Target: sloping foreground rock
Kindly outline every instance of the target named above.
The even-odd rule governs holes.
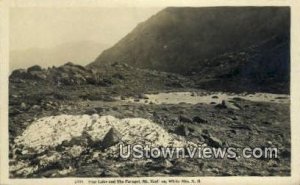
[[[87,115],[74,116],[70,115],[51,116],[39,119],[30,125],[23,133],[23,134],[15,139],[15,143],[18,145],[22,145],[26,148],[32,149],[36,151],[41,152],[50,147],[54,147],[60,145],[66,141],[70,141],[74,138],[83,136],[83,132],[87,134],[93,142],[102,141],[108,132],[113,128],[122,135],[122,141],[128,144],[147,144],[153,146],[169,146],[174,145],[179,147],[185,145],[185,141],[177,136],[170,134],[158,125],[146,119],[138,118],[132,118],[120,119],[110,116],[104,116],[100,117],[96,114],[91,116]]]
[[[114,158],[118,158],[119,144],[134,145],[139,144],[143,146],[156,147],[180,147],[197,146],[194,143],[186,141],[183,137],[169,133],[161,127],[155,123],[146,119],[138,118],[130,118],[120,119],[110,116],[104,116],[100,117],[96,114],[92,115],[65,115],[45,117],[35,121],[21,135],[15,139],[15,145],[10,167],[10,171],[14,176],[31,177],[33,173],[42,176],[46,176],[51,175],[51,170],[53,170],[52,174],[59,174],[70,173],[79,164],[71,165],[67,161],[86,161],[83,157],[89,158],[88,160],[99,160],[103,161],[108,156]]]

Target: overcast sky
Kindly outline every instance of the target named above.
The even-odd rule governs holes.
[[[64,43],[87,41],[91,41],[103,44],[112,45],[114,44],[133,29],[138,23],[144,21],[162,9],[162,7],[144,8],[95,8],[91,7],[81,8],[12,8],[10,12],[10,50],[21,50],[33,48],[51,48]]]
[[[70,61],[77,64],[86,65],[96,59],[103,51],[116,43],[127,34],[134,29],[137,24],[146,20],[164,7],[140,8],[100,8],[89,7],[81,8],[77,7],[67,8],[58,8],[24,7],[22,8],[10,8],[10,71],[21,68],[27,68],[33,65],[38,65],[45,67],[58,66]]]

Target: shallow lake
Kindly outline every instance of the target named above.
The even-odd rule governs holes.
[[[265,93],[244,94],[224,93],[220,92],[214,93],[209,93],[187,92],[169,92],[167,93],[149,94],[145,94],[144,98],[127,98],[122,101],[146,104],[154,103],[152,104],[177,104],[181,103],[194,104],[202,103],[206,104],[210,104],[213,102],[217,104],[222,102],[222,100],[231,100],[234,98],[240,98],[251,101],[258,102],[266,102],[281,103],[288,104],[290,101],[290,95],[279,94]]]

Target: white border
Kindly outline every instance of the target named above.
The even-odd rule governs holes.
[[[26,185],[49,184],[53,185],[62,184],[66,185],[70,184],[74,184],[76,179],[82,179],[87,185],[88,179],[97,180],[97,178],[71,178],[37,179],[9,179],[8,176],[8,86],[9,56],[8,52],[9,44],[9,7],[95,7],[93,6],[101,7],[156,7],[179,6],[291,6],[291,64],[291,129],[292,141],[291,139],[292,149],[291,176],[289,177],[201,177],[159,177],[159,179],[200,179],[202,184],[245,184],[250,185],[254,184],[277,185],[300,185],[300,144],[300,114],[297,113],[300,109],[300,83],[297,82],[300,74],[300,54],[299,50],[300,38],[300,26],[299,22],[300,18],[300,9],[299,5],[296,1],[288,0],[225,0],[221,1],[213,0],[209,1],[205,0],[135,0],[63,0],[16,0],[12,1],[4,0],[0,0],[0,85],[0,100],[1,104],[0,109],[0,123],[1,128],[0,139],[1,146],[0,165],[0,185],[13,185],[22,184]],[[158,177],[143,177],[142,179],[158,179]],[[125,179],[140,179],[142,178],[122,178]],[[105,178],[108,180],[114,178]]]

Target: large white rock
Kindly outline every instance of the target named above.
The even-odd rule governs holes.
[[[107,132],[113,127],[122,135],[122,142],[133,145],[136,144],[148,145],[152,147],[163,146],[182,147],[187,145],[188,143],[185,139],[179,136],[169,133],[156,123],[142,118],[133,118],[119,119],[112,116],[104,116],[100,117],[97,115],[61,115],[59,116],[52,116],[39,119],[31,124],[23,133],[23,134],[15,139],[15,143],[24,145],[26,147],[41,151],[51,146],[52,147],[59,145],[64,141],[69,141],[75,137],[82,137],[83,132],[88,134],[93,141],[102,141]]]

